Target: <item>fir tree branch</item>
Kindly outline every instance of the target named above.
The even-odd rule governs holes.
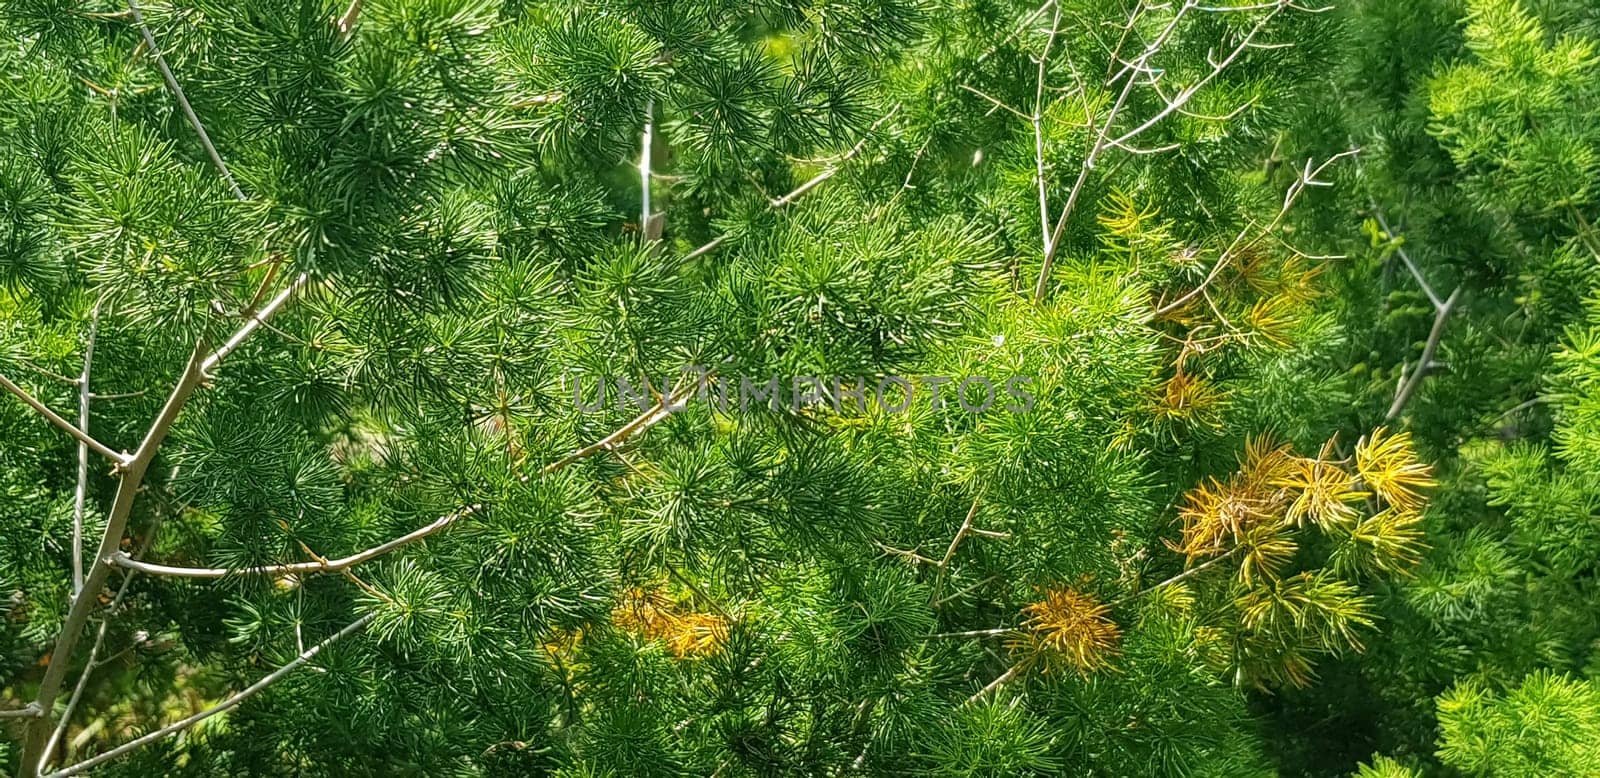
[[[155,62],[166,86],[173,96],[201,143],[209,158],[237,199],[244,200],[248,199],[237,184],[169,67],[149,27],[144,20],[136,2],[130,0],[128,7],[134,22],[139,28],[141,35]]]
[[[0,386],[2,386],[58,427],[67,432],[82,444],[109,459],[119,468],[126,467],[130,459],[128,455],[117,452],[93,438],[84,431],[52,410],[4,375],[0,373]]]
[[[249,686],[213,706],[84,761],[47,774],[46,778],[64,778],[81,773],[151,743],[182,731],[199,722],[230,710],[249,698],[259,693],[308,662],[330,645],[366,627],[378,614],[374,611],[359,618],[335,633],[300,653],[293,659]]]

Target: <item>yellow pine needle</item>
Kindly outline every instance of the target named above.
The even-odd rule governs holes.
[[[1316,458],[1294,458],[1292,467],[1287,474],[1276,480],[1275,484],[1289,490],[1294,497],[1286,512],[1286,518],[1297,525],[1303,525],[1307,519],[1323,528],[1347,524],[1357,519],[1357,513],[1350,504],[1365,498],[1367,494],[1359,489],[1356,477],[1332,460],[1334,441],[1330,439]]]
[[[661,588],[634,587],[627,590],[612,614],[613,624],[620,629],[636,634],[648,640],[660,640],[677,658],[714,653],[725,644],[728,633],[728,624],[722,617],[712,614],[683,611]]]
[[[1380,427],[1358,443],[1355,452],[1356,468],[1362,480],[1386,503],[1403,511],[1418,512],[1427,501],[1419,490],[1435,486],[1431,466],[1417,460],[1410,432],[1388,435],[1385,427]]]
[[[1028,652],[1031,656],[1046,659],[1046,672],[1051,665],[1064,665],[1084,675],[1109,667],[1111,659],[1117,655],[1121,632],[1116,623],[1108,617],[1109,607],[1091,596],[1070,587],[1046,590],[1043,599],[1024,607],[1023,611],[1027,618],[1022,635],[1013,641],[1013,648]]]

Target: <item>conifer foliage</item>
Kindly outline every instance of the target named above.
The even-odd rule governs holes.
[[[17,775],[1136,775],[1409,774],[1442,766],[1484,776],[1595,773],[1597,386],[1595,126],[1598,15],[1580,3],[1351,3],[1059,0],[191,0],[159,4],[4,0],[0,14],[0,498],[4,761]],[[1436,64],[1372,39],[1432,34],[1447,42]],[[1348,738],[1292,723],[1329,711],[1359,732]],[[1371,687],[1364,714],[1342,703]]]

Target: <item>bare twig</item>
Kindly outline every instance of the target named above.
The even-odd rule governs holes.
[[[1212,70],[1193,84],[1181,91],[1163,108],[1144,122],[1115,139],[1111,144],[1120,146],[1158,123],[1174,112],[1182,108],[1196,93],[1230,65],[1246,50],[1250,47],[1255,36],[1285,7],[1285,3],[1280,2],[1272,4],[1272,10],[1247,32],[1243,40],[1222,60],[1212,63]]]
[[[641,208],[639,226],[641,241],[647,244],[661,237],[661,226],[655,218],[651,203],[652,177],[652,164],[655,102],[653,97],[647,101],[641,143],[641,152],[639,164],[641,187]]]
[[[1307,160],[1301,174],[1288,188],[1279,210],[1270,222],[1250,238],[1253,224],[1247,225],[1238,233],[1221,255],[1203,280],[1193,289],[1170,302],[1159,306],[1154,313],[1159,316],[1165,315],[1184,306],[1201,294],[1240,253],[1254,246],[1278,227],[1306,188],[1331,186],[1331,182],[1324,181],[1317,178],[1335,162],[1345,157],[1356,155],[1361,149],[1353,148],[1333,155],[1313,169],[1311,160]]]
[[[47,774],[46,778],[64,778],[81,773],[122,755],[186,729],[194,724],[232,709],[247,699],[261,692],[299,667],[305,664],[330,645],[366,627],[379,614],[375,611],[363,616],[299,654],[295,658],[244,689],[213,706],[87,760]]]
[[[335,20],[334,25],[341,35],[348,37],[352,32],[358,20],[363,5],[362,0],[351,0],[344,12]]]
[[[1032,114],[1029,118],[1033,129],[1036,161],[1036,179],[1038,196],[1042,250],[1048,251],[1050,247],[1050,212],[1048,200],[1045,164],[1043,118],[1043,106],[1049,56],[1059,32],[1061,9],[1057,4],[1048,38],[1037,63],[1035,99]]]
[[[72,576],[74,597],[83,588],[83,528],[89,475],[88,460],[88,445],[80,441],[78,456],[78,467],[74,501],[72,544]],[[79,379],[79,428],[88,436],[90,427],[90,403],[91,397],[90,380],[91,368],[98,326],[99,307],[97,304],[92,311],[90,325],[86,340],[84,360]]]
[[[897,103],[893,108],[871,126],[859,141],[850,149],[812,178],[801,184],[787,194],[769,201],[769,208],[776,210],[787,206],[806,193],[819,186],[838,173],[843,165],[858,155],[864,148],[871,137],[871,133],[897,113],[902,107]],[[722,245],[729,238],[725,232],[685,255],[681,261],[688,262],[710,253]]]
[[[15,718],[39,718],[43,713],[36,703],[31,702],[22,708],[6,710],[0,710],[0,719]]]
[[[204,340],[197,342],[181,375],[133,455],[117,455],[62,420],[61,424],[86,444],[118,461],[118,483],[94,562],[84,574],[82,585],[73,595],[36,693],[35,703],[43,714],[30,723],[23,737],[20,772],[25,778],[38,775],[48,758],[47,746],[54,727],[53,708],[75,648],[114,565],[134,503],[144,484],[144,479],[161,446],[189,399],[215,366],[241,344],[307,281],[302,274],[265,307],[250,311],[249,320],[214,352]],[[134,0],[129,1],[129,11],[167,86],[224,181],[237,199],[246,200],[172,73]],[[269,273],[256,298],[269,287],[275,275]]]
[[[136,2],[129,0],[129,11],[135,24],[139,27],[142,38],[157,66],[168,89],[173,95],[181,110],[198,137],[208,156],[236,198],[242,200],[248,199],[235,181],[169,67],[149,27],[144,20]]]
[[[117,452],[91,437],[84,431],[52,410],[5,376],[0,373],[0,385],[38,412],[55,425],[70,434],[82,444],[109,459],[119,468],[127,466],[129,460],[128,455]]]
[[[1178,583],[1198,574],[1232,557],[1244,548],[1244,546],[1235,546],[1233,549],[1193,567],[1187,569],[1169,578],[1140,590],[1124,596],[1110,603],[1111,608],[1139,598],[1163,588]]]
[[[986,629],[930,634],[926,639],[934,639],[957,638],[998,636],[1017,633],[1018,629],[1010,627]]]
[[[201,373],[208,377],[213,368],[242,344],[248,337],[289,300],[300,289],[307,283],[310,275],[302,273],[291,282],[275,297],[259,310],[252,313],[244,324],[220,347],[204,358],[199,367]]]
[[[947,568],[954,557],[960,544],[973,529],[973,521],[981,505],[981,496],[974,499],[961,525],[955,534],[944,555],[936,565],[942,569]]]
[[[1421,272],[1419,267],[1411,258],[1402,245],[1395,245],[1395,251],[1414,279],[1433,305],[1436,312],[1444,307],[1444,302],[1433,289]],[[1392,239],[1398,237],[1374,202],[1373,209],[1374,217],[1385,233]]]
[[[54,754],[57,746],[69,727],[73,714],[83,695],[96,668],[108,663],[114,659],[98,660],[109,630],[110,617],[124,600],[138,571],[130,571],[122,580],[116,593],[107,608],[107,615],[101,619],[89,653],[85,661],[84,666],[44,750],[45,755]],[[137,558],[147,552],[153,542],[161,519],[158,514],[133,556]],[[45,765],[40,763],[41,772]]]
[[[163,565],[141,561],[121,552],[114,554],[111,561],[118,566],[152,575],[187,578],[212,579],[231,576],[260,575],[278,576],[340,572],[437,533],[482,510],[482,504],[473,504],[453,511],[414,531],[351,555],[337,559],[319,559],[315,561],[240,568],[198,568]]]
[[[969,698],[963,705],[971,705],[977,702],[995,690],[1009,682],[1020,674],[1024,668],[1024,662],[1019,661],[1011,666],[1002,674]]]
[[[1435,319],[1417,366],[1400,386],[1392,403],[1385,416],[1385,421],[1392,421],[1398,417],[1434,366],[1433,359],[1441,340],[1447,322],[1460,296],[1461,288],[1457,287],[1436,311]]]
[[[1124,85],[1095,136],[1095,140],[1081,163],[1079,173],[1045,243],[1040,273],[1035,285],[1033,298],[1036,303],[1043,301],[1048,287],[1048,282],[1055,257],[1068,220],[1074,209],[1086,183],[1090,172],[1107,145],[1109,131],[1130,95],[1137,81],[1137,77],[1150,59],[1163,48],[1186,14],[1195,4],[1195,0],[1186,0],[1170,21],[1140,55],[1112,80],[1126,73]]]

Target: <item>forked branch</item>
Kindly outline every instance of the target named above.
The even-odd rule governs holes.
[[[293,659],[244,689],[213,706],[84,761],[47,774],[44,778],[64,778],[79,774],[148,744],[182,731],[204,720],[228,711],[267,688],[311,660],[329,646],[366,627],[379,614],[376,610],[361,617],[330,636],[303,651]]]

